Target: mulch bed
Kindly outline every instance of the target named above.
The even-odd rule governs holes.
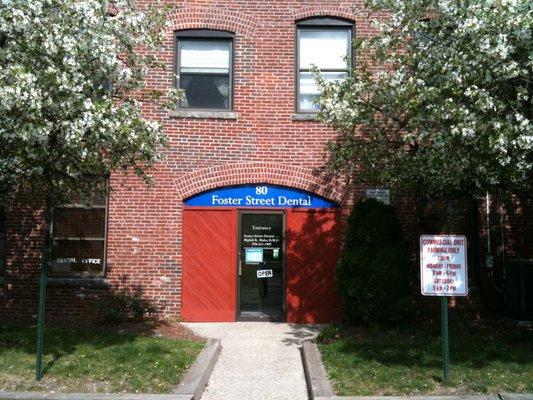
[[[164,337],[172,339],[184,339],[198,341],[203,341],[204,339],[196,335],[189,329],[180,323],[181,322],[173,321],[153,319],[139,322],[127,322],[112,324],[96,324],[92,326],[93,329],[98,330],[111,331],[119,333],[128,333],[145,336],[155,336]]]

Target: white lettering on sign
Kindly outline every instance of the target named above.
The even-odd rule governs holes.
[[[298,198],[294,199],[288,198],[284,196],[278,196],[278,205],[282,206],[286,205],[287,206],[311,206],[311,200],[310,196],[308,196],[304,198]]]
[[[211,196],[211,205],[216,206],[242,206],[240,205],[249,206],[304,206],[311,207],[312,201],[311,196],[307,196],[299,198],[289,198],[285,196],[258,198],[251,195],[248,195],[243,198],[239,197],[221,197],[215,194]]]
[[[255,230],[271,230],[272,228],[273,227],[267,226],[258,226],[252,225],[252,229]]]
[[[212,205],[241,205],[241,203],[243,199],[241,198],[237,198],[227,197],[223,198],[218,196],[219,195],[213,195],[211,196],[212,200]]]
[[[57,258],[56,261],[57,264],[64,264],[77,263],[77,259],[72,257],[69,257],[65,258]],[[80,263],[85,264],[101,264],[101,259],[93,258],[87,258],[85,259],[81,259]]]
[[[76,263],[76,258],[57,258],[56,261],[57,264],[61,264]]]
[[[273,270],[271,269],[267,270],[257,270],[257,278],[266,278],[273,277]]]
[[[83,259],[82,258],[81,263],[86,264],[100,264],[102,260],[93,258],[89,258],[87,259]]]
[[[261,195],[266,195],[268,192],[268,188],[265,186],[257,186],[255,192],[256,194]]]
[[[245,198],[245,205],[249,206],[250,205],[272,206],[274,206],[275,202],[274,198],[257,198],[250,196],[252,195],[247,195]]]
[[[466,296],[468,292],[467,265],[467,241],[465,236],[451,235],[422,235],[420,239],[421,286],[421,291],[423,295],[430,296]]]

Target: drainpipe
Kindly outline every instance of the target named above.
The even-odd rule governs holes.
[[[486,213],[487,235],[487,248],[486,261],[485,265],[489,270],[488,274],[491,278],[492,283],[497,292],[503,293],[503,289],[499,288],[495,281],[493,269],[494,265],[494,256],[492,255],[491,244],[491,227],[490,208],[491,204],[490,203],[491,199],[490,194],[487,190],[486,195]]]
[[[491,254],[491,233],[490,226],[491,222],[490,215],[490,195],[488,191],[486,193],[486,215],[487,243],[486,266],[488,268],[492,268],[493,266],[493,258]]]
[[[500,211],[500,230],[501,248],[502,254],[501,252],[503,264],[506,260],[505,242],[504,239],[504,232],[503,221],[504,217],[503,210],[502,192],[501,188],[499,193]]]

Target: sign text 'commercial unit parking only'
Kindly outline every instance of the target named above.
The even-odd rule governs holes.
[[[424,235],[420,237],[421,283],[421,291],[423,295],[430,296],[466,296],[468,292],[467,271],[467,245],[466,237],[461,235]]]

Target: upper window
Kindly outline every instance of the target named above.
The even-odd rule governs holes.
[[[353,24],[344,20],[328,18],[314,18],[297,22],[297,55],[296,88],[296,108],[298,112],[318,112],[318,106],[315,102],[320,94],[319,88],[316,84],[312,71],[313,65],[318,68],[323,78],[327,81],[336,81],[344,79],[349,75],[351,66],[352,50]]]
[[[55,208],[54,212],[52,230],[51,273],[57,275],[70,276],[74,275],[81,276],[100,276],[104,274],[106,254],[107,201],[107,195],[97,195],[89,205],[79,202],[74,202],[68,205]]]
[[[179,103],[179,109],[204,110],[230,110],[232,106],[232,72],[233,36],[230,32],[205,30],[194,30],[190,31],[180,31],[176,33],[176,65],[177,87],[183,90],[184,96]]]

